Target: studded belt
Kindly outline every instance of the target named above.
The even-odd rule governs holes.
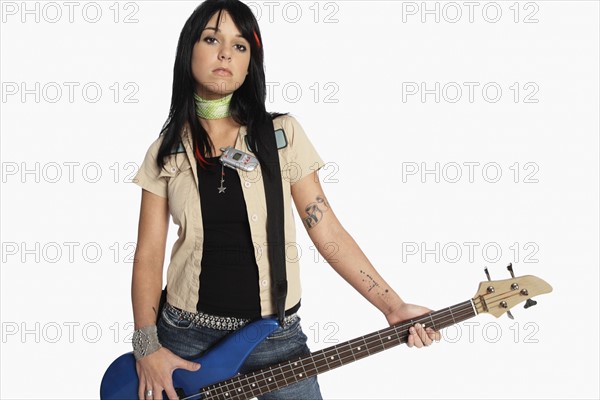
[[[175,314],[180,318],[192,322],[195,326],[204,327],[217,330],[237,330],[253,320],[248,319],[233,317],[227,317],[217,316],[201,312],[194,313],[177,308],[166,302],[165,307]],[[284,317],[284,326],[288,326],[295,322],[299,318],[296,312]]]

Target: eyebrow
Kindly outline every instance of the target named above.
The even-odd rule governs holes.
[[[221,30],[219,29],[217,29],[213,27],[207,27],[202,31],[207,30],[212,30],[216,32],[221,32]],[[238,34],[235,36],[240,38],[245,39],[241,34]]]

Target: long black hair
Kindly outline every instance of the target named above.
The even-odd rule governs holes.
[[[212,154],[212,144],[205,129],[201,125],[196,114],[194,95],[196,85],[191,66],[193,48],[212,16],[218,12],[217,29],[221,12],[227,11],[243,37],[250,43],[250,52],[251,56],[247,75],[244,82],[233,94],[230,104],[230,115],[238,124],[247,126],[247,132],[257,140],[260,133],[255,128],[268,117],[265,109],[266,89],[264,66],[264,54],[261,35],[257,20],[248,6],[237,0],[206,0],[196,8],[184,25],[179,38],[173,72],[172,98],[168,117],[160,132],[164,137],[155,160],[160,168],[164,167],[165,159],[179,143],[183,127],[187,124],[191,132],[196,157],[202,163],[204,154]],[[274,117],[282,114],[270,114]]]

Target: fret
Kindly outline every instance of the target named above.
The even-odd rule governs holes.
[[[225,385],[224,398],[229,399],[233,398],[232,397],[237,395],[237,394],[234,383],[230,381],[225,381],[227,382]]]
[[[355,340],[353,340],[347,343],[349,344],[347,346],[343,346],[345,347],[345,351],[346,353],[350,353],[351,358],[352,356],[352,361],[356,361],[357,360],[356,356],[357,352],[356,351]]]
[[[256,378],[256,375],[251,376],[254,378],[253,381],[249,382],[250,383],[250,387],[249,390],[248,390],[252,397],[255,397],[261,394],[260,387],[258,386],[258,382]]]
[[[340,362],[340,366],[346,364],[343,361],[342,357],[339,351],[340,345],[336,345],[338,346],[334,346],[333,349],[334,349],[337,356],[337,361]]]
[[[338,346],[336,346],[336,350],[342,362],[342,364],[346,364],[348,362],[355,361],[354,355],[351,347],[350,343],[346,343],[346,344]]]
[[[386,350],[395,346],[402,343],[400,337],[407,334],[406,328],[402,328],[402,333],[398,333],[397,329],[389,329],[382,333],[383,346],[383,350]]]
[[[375,333],[379,342],[379,346],[383,349],[385,349],[384,339],[382,334],[381,331],[379,331]]]
[[[267,376],[268,375],[264,375],[265,377],[264,385],[272,391],[278,389],[279,387],[274,379],[274,376],[273,371],[268,371],[271,373]]]
[[[253,376],[253,380],[250,385],[251,389],[250,394],[251,392],[252,396],[257,396],[265,392],[267,392],[262,390],[262,388],[266,382],[264,374],[262,371],[257,371],[250,374]]]
[[[431,319],[432,328],[435,330],[437,330],[435,323],[433,319],[433,317],[434,313],[430,313],[429,315],[430,321]]]
[[[281,371],[281,375],[286,385],[289,384],[294,383],[294,372],[292,367],[291,364],[287,363],[287,364],[280,365],[279,370]]]
[[[367,335],[362,337],[354,341],[353,346],[353,351],[355,355],[355,359],[361,359],[366,357],[370,355],[370,352],[368,351],[369,345],[366,339]]]
[[[322,351],[318,351],[320,352],[313,353],[312,360],[313,358],[313,364],[314,364],[317,371],[317,372],[326,371],[330,370],[331,368],[329,365],[327,358]]]
[[[256,383],[253,383],[254,379],[254,375],[250,374],[246,375],[242,375],[240,379],[240,386],[243,390],[243,393],[247,394],[248,393],[252,393],[253,389],[256,387]]]
[[[367,352],[368,355],[371,355],[372,354],[370,350],[368,349],[373,346],[367,346],[366,339],[364,342],[365,348]],[[375,342],[377,342],[377,339],[373,336],[380,336],[378,335],[373,335],[372,337]]]
[[[316,375],[319,373],[319,369],[315,361],[315,359],[314,354],[311,354],[306,357],[306,361],[302,362],[302,358],[299,358],[301,364],[307,376],[311,376]]]
[[[211,386],[210,386],[203,388],[200,393],[202,399],[209,399],[212,397],[211,394]]]
[[[340,359],[339,355],[335,346],[324,350],[324,355],[326,356],[327,362],[329,369],[332,369],[340,366],[344,364],[340,361]]]
[[[299,380],[303,379],[307,377],[308,377],[306,369],[304,367],[304,363],[298,361],[294,361],[292,364],[294,376]]]
[[[448,311],[449,311],[452,318],[453,323],[456,323],[456,321],[452,312],[452,307],[448,307]]]
[[[213,394],[218,396],[219,397],[225,396],[224,395],[224,387],[221,385],[217,386],[213,389]]]
[[[226,397],[232,399],[243,398],[245,397],[244,388],[240,383],[242,383],[238,381],[234,381],[229,385],[230,389],[228,393],[227,392]]]
[[[365,340],[365,345],[367,348],[369,352],[369,354],[373,354],[378,353],[383,350],[385,350],[385,343],[386,341],[379,331],[378,333],[374,335],[370,335],[368,340],[369,341]]]

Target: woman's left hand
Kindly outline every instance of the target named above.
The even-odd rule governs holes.
[[[431,345],[435,341],[440,341],[441,337],[441,334],[430,327],[423,328],[422,325],[418,323],[409,328],[408,347],[412,347],[414,346],[418,348]],[[431,312],[428,308],[412,304],[407,304],[405,303],[385,316],[390,325],[393,325],[403,321],[407,321]]]

